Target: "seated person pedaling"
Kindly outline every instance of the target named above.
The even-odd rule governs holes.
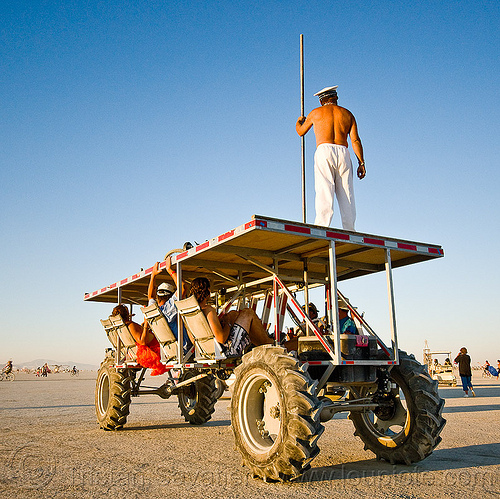
[[[130,313],[127,307],[123,305],[118,305],[112,310],[112,315],[119,315],[127,326],[135,341],[137,346],[137,362],[143,367],[152,369],[151,375],[156,376],[166,373],[166,368],[160,361],[161,357],[160,350],[160,346],[156,338],[149,329],[146,320],[142,326],[137,323],[132,321],[130,317]]]
[[[159,262],[156,262],[153,268],[148,289],[148,305],[156,303],[165,317],[176,339],[178,339],[178,322],[177,309],[174,302],[179,299],[176,292],[176,286],[172,283],[161,283],[157,288],[155,284],[156,276],[162,272],[159,268]],[[185,355],[193,346],[185,328],[183,330],[183,347]],[[166,269],[175,284],[177,280],[177,275],[171,266],[170,258],[166,259]],[[184,283],[180,294],[184,295]]]
[[[338,301],[339,317],[339,322],[340,334],[353,334],[357,335],[360,334],[353,319],[349,315],[349,309],[343,301],[339,299]]]
[[[338,299],[339,318],[340,334],[353,334],[357,335],[360,334],[354,321],[349,315],[349,309],[345,303],[342,300]],[[324,319],[318,318],[318,311],[314,303],[309,303],[309,316],[311,320],[323,334],[329,332],[330,327],[326,324]],[[305,334],[305,321],[299,325],[301,330]],[[305,311],[305,306],[302,306],[303,310]]]
[[[221,346],[223,352],[227,357],[238,356],[242,355],[246,347],[252,344],[256,346],[267,344],[274,344],[273,338],[269,337],[260,320],[253,309],[249,308],[238,311],[233,310],[224,315],[220,320],[214,307],[208,304],[210,297],[210,281],[205,277],[198,277],[193,280],[191,284],[191,295],[194,295],[211,328],[216,340]]]
[[[308,305],[309,311],[309,317],[311,320],[318,328],[322,333],[325,333],[327,326],[325,318],[319,318],[319,313],[317,308],[314,303],[310,302]],[[305,321],[300,323],[299,327],[302,333],[306,335],[306,325]],[[301,306],[303,311],[306,312],[306,306],[305,305]]]

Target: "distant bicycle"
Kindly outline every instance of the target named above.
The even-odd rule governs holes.
[[[0,381],[13,381],[15,380],[15,376],[14,373],[10,372],[11,373],[2,373],[4,372],[0,373]]]
[[[71,370],[70,372],[71,376],[79,376],[79,370]]]

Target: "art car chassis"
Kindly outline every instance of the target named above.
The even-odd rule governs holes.
[[[239,359],[203,358],[198,351],[194,359],[186,359],[182,350],[182,317],[178,316],[180,336],[175,361],[164,362],[170,378],[159,388],[142,387],[145,371],[135,362],[128,360],[119,339],[115,350],[109,350],[98,377],[96,392],[96,411],[98,416],[105,414],[103,429],[119,429],[125,423],[132,395],[155,394],[165,398],[176,394],[185,420],[198,425],[210,419],[216,400],[215,378],[224,379],[234,373],[236,377],[231,404],[231,420],[237,448],[253,474],[265,480],[293,480],[307,470],[319,450],[317,443],[325,422],[338,412],[347,411],[355,427],[355,433],[377,457],[395,463],[414,463],[428,456],[438,444],[445,421],[441,415],[444,402],[438,395],[436,382],[430,378],[426,368],[398,348],[392,272],[394,268],[444,256],[440,246],[322,227],[255,215],[251,221],[206,242],[171,255],[171,264],[177,264],[177,287],[199,276],[209,277],[219,311],[224,314],[232,307],[261,307],[261,320],[266,327],[272,324],[276,344],[256,347]],[[378,272],[386,272],[391,331],[391,346],[387,346],[337,288],[337,282]],[[86,295],[84,300],[145,306],[152,267]],[[322,332],[308,315],[309,289],[319,286],[325,289],[327,332]],[[306,335],[299,338],[296,352],[288,352],[280,343],[286,312],[298,323],[305,323]],[[340,331],[337,301],[336,297],[345,303],[361,329],[360,335],[343,335]],[[304,294],[305,312],[295,298],[298,291]],[[172,372],[182,373],[176,379]]]

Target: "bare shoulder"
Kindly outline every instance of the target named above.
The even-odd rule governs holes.
[[[346,108],[340,106],[336,106],[336,107],[343,115],[348,116],[352,118],[354,118],[354,117],[353,113]]]
[[[214,314],[216,315],[216,311],[215,308],[210,305],[206,305],[206,306],[202,308],[202,310],[207,317]]]
[[[324,114],[324,108],[325,107],[321,106],[314,109],[309,113],[308,118],[312,120],[316,119],[320,117]]]

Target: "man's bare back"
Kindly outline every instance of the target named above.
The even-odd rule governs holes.
[[[299,136],[304,136],[313,125],[316,139],[316,145],[327,143],[340,145],[348,147],[347,137],[350,137],[353,149],[358,159],[359,166],[357,172],[358,178],[363,179],[366,173],[364,164],[362,144],[358,134],[356,121],[352,113],[347,109],[337,105],[332,99],[327,99],[327,103],[319,107],[312,110],[307,117],[300,116],[296,124],[296,130]]]
[[[314,131],[316,138],[316,145],[327,143],[342,145],[348,147],[347,139],[352,127],[354,120],[352,113],[346,109],[337,105],[326,105],[317,108],[312,111],[307,118],[305,123],[306,127],[309,120],[314,127]]]

